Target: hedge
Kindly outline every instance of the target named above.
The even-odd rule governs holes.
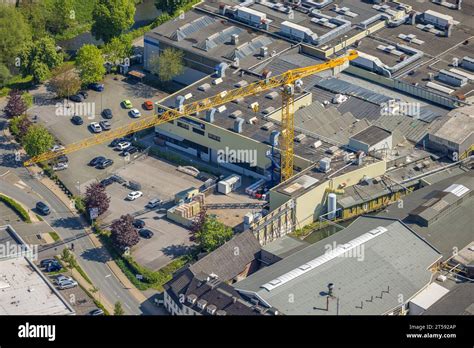
[[[31,220],[29,215],[27,211],[17,202],[11,198],[4,195],[0,194],[0,201],[4,202],[6,205],[12,209],[18,214],[21,219],[27,223],[31,223]]]

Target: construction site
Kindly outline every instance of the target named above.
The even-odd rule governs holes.
[[[469,170],[474,140],[471,103],[473,50],[467,34],[469,26],[459,4],[452,7],[453,17],[435,12],[437,5],[414,2],[361,2],[353,0],[340,2],[289,1],[285,2],[247,1],[202,2],[175,20],[166,23],[145,34],[143,72],[149,72],[151,59],[167,48],[183,51],[185,72],[172,80],[183,88],[155,103],[155,114],[106,133],[67,145],[64,150],[44,154],[30,160],[27,164],[49,159],[136,132],[154,127],[154,135],[149,145],[168,149],[225,172],[227,181],[212,177],[196,190],[199,198],[192,196],[177,200],[166,216],[189,228],[211,191],[227,195],[237,190],[249,199],[237,199],[225,204],[218,199],[209,202],[209,209],[237,211],[243,229],[250,229],[262,245],[316,222],[341,221],[384,208],[424,185],[422,179],[435,173],[453,170]],[[431,37],[436,37],[436,45],[427,45]],[[191,167],[191,175],[197,176],[199,171]]]

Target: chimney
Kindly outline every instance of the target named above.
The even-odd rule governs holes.
[[[462,9],[462,5],[461,7],[462,3],[462,0],[457,0],[457,10],[461,10]]]
[[[264,46],[260,48],[260,55],[265,58],[266,57],[268,56],[268,47]]]

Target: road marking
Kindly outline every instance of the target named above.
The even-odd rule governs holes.
[[[111,276],[111,274],[109,274],[104,277],[107,278]]]
[[[25,187],[17,183],[14,183],[13,185],[18,188],[22,190],[26,189],[25,188]]]

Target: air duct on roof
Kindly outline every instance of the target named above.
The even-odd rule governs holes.
[[[278,146],[278,141],[280,134],[281,133],[277,130],[275,130],[271,132],[270,137],[270,145],[273,146]]]
[[[237,133],[242,133],[244,121],[244,119],[239,117],[234,121],[234,125],[233,130]]]
[[[214,123],[215,119],[215,115],[216,109],[214,108],[210,108],[212,109],[207,110],[206,115],[206,121],[210,123]]]
[[[176,97],[175,101],[175,105],[178,110],[180,110],[183,106],[185,101],[185,97],[180,95]]]
[[[215,69],[216,69],[216,76],[219,78],[225,77],[225,71],[228,67],[228,65],[226,63],[222,62],[218,64]]]

